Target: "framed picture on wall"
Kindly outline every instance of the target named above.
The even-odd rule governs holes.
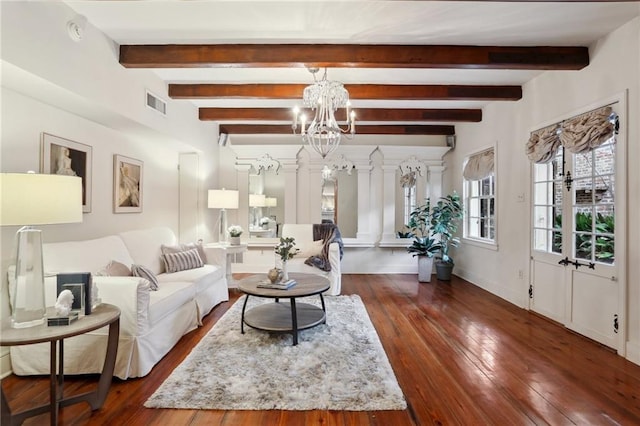
[[[82,178],[82,186],[83,212],[87,213],[91,211],[92,189],[92,147],[90,146],[43,132],[41,135],[41,149],[40,172],[46,174],[56,174],[78,176]]]
[[[135,159],[116,154],[114,157],[114,169],[113,173],[114,179],[113,199],[114,209],[114,213],[138,213],[142,212],[143,191],[143,162]]]

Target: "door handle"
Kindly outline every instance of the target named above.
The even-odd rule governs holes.
[[[582,266],[586,266],[590,269],[595,270],[595,263],[591,262],[587,263],[581,263],[576,260],[572,261],[569,260],[567,256],[565,258],[559,261],[558,264],[565,266],[565,267],[570,264],[575,266],[576,270],[580,267]]]

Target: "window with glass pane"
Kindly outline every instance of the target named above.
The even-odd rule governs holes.
[[[574,219],[573,234],[573,250],[575,258],[591,262],[598,262],[610,264],[614,263],[615,257],[614,231],[615,225],[615,213],[614,209],[615,199],[615,141],[613,138],[604,144],[588,153],[574,155],[573,208]]]
[[[489,242],[494,242],[496,237],[495,220],[495,178],[493,175],[480,180],[465,180],[465,202],[466,206],[465,233],[465,237],[470,238],[483,240]]]
[[[552,253],[562,253],[562,210],[563,184],[563,148],[560,147],[551,161],[544,164],[534,164],[533,205],[533,246],[534,250]]]

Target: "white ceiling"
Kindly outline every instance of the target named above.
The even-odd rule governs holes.
[[[211,1],[65,1],[68,5],[119,44],[166,44],[279,43],[376,44],[445,44],[513,46],[587,46],[640,14],[640,2],[544,3],[533,2],[425,1],[244,1]],[[342,68],[329,70],[328,78],[347,83],[427,84],[474,84],[521,85],[537,75],[539,71],[507,70],[397,69],[372,69]],[[303,68],[201,68],[197,69],[157,69],[153,71],[168,83],[311,83],[313,77]],[[360,101],[352,99],[354,107],[379,107],[416,108],[482,108],[486,102],[472,101]],[[234,100],[191,100],[196,106],[243,107],[291,107],[296,102],[280,100]]]

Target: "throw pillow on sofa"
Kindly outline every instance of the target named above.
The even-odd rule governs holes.
[[[134,276],[140,277],[148,280],[150,284],[150,290],[157,291],[158,289],[158,280],[154,273],[148,268],[144,266],[134,264],[131,266],[131,270]]]
[[[197,268],[204,266],[204,264],[196,248],[189,250],[173,253],[168,253],[161,256],[167,273],[179,272],[180,271]]]
[[[200,243],[185,243],[173,246],[161,245],[161,251],[163,255],[173,253],[177,253],[186,251],[196,249],[203,263],[207,263],[207,259],[203,245]]]
[[[117,261],[113,260],[102,269],[98,271],[95,275],[100,276],[132,276],[132,270],[124,264]]]
[[[322,252],[323,244],[324,244],[323,240],[318,240],[314,241],[306,241],[298,247],[300,251],[296,255],[295,257],[303,258],[307,258],[313,256],[319,256]]]

